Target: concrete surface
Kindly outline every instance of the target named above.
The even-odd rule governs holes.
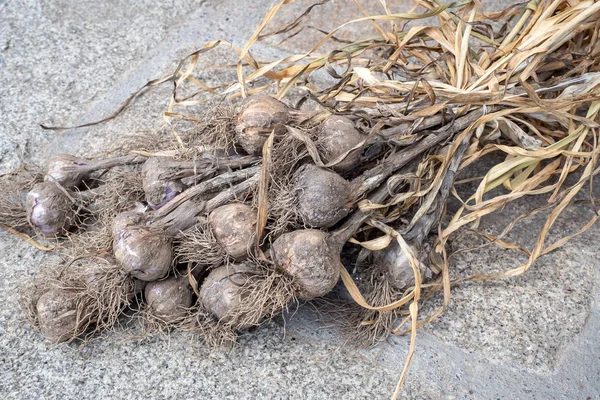
[[[171,71],[181,57],[211,39],[226,38],[241,47],[271,3],[263,0],[243,5],[235,0],[159,2],[143,1],[0,1],[0,174],[19,163],[15,150],[20,148],[27,158],[40,162],[51,152],[66,151],[87,155],[118,142],[126,134],[159,129],[171,87],[167,85],[148,91],[123,114],[106,124],[57,134],[39,129],[39,123],[69,125],[98,119],[111,113],[118,105],[145,82]],[[117,331],[81,350],[72,345],[49,346],[21,320],[17,305],[18,284],[36,272],[52,255],[42,253],[4,232],[0,232],[0,399],[59,398],[238,398],[359,399],[388,398],[393,390],[408,351],[408,338],[395,338],[372,350],[356,350],[347,345],[337,331],[323,327],[307,307],[243,335],[237,348],[210,354],[191,338],[176,334],[169,338],[153,337],[141,343],[133,343]],[[597,239],[600,229],[598,225],[559,250],[539,260],[525,276],[498,282],[464,284],[453,289],[449,312],[419,333],[415,356],[402,397],[413,399],[600,399],[599,293],[600,281]],[[494,273],[518,265],[518,254],[489,248],[454,258],[452,274],[457,277],[480,273]],[[335,1],[310,17],[306,25],[333,27],[337,21],[324,11],[335,7],[338,20],[359,15],[352,1]],[[496,233],[528,204],[524,201],[482,222],[485,230]],[[558,223],[554,233],[572,232],[591,211],[574,207]],[[531,244],[531,230],[539,229],[544,220],[536,217],[519,224],[510,238]],[[260,46],[257,57],[289,52],[286,42],[280,47]],[[232,53],[225,50],[203,59],[204,66],[213,64]],[[283,10],[286,17],[306,8],[307,2],[299,2]],[[340,33],[340,37],[365,33],[369,26]],[[435,299],[423,311],[426,315],[439,305],[441,299]],[[459,246],[478,244],[475,238],[466,238]],[[222,77],[216,72],[209,72],[206,78],[218,81]],[[396,8],[406,10],[404,2]]]

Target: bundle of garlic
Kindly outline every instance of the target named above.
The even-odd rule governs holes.
[[[380,37],[339,44],[332,30],[308,52],[261,65],[247,51],[261,38],[289,34],[292,39],[302,19],[272,33],[264,33],[285,2],[273,8],[239,55],[238,78],[222,95],[247,99],[212,111],[208,116],[183,118],[190,102],[177,102],[177,92],[200,81],[191,77],[200,51],[183,60],[173,77],[175,89],[166,118],[176,132],[180,120],[202,121],[191,130],[177,132],[178,147],[150,137],[124,146],[120,157],[107,160],[84,160],[64,155],[52,157],[44,173],[23,170],[0,178],[17,183],[2,195],[0,223],[14,232],[27,233],[27,223],[37,237],[62,238],[64,264],[45,269],[44,278],[36,280],[27,291],[31,319],[45,337],[54,341],[70,340],[112,326],[118,314],[137,298],[147,320],[162,326],[201,331],[210,344],[269,319],[296,303],[327,296],[340,280],[358,306],[343,324],[366,343],[372,344],[392,333],[410,333],[414,343],[417,328],[439,316],[448,305],[451,291],[447,244],[458,231],[519,198],[550,193],[551,212],[526,263],[497,276],[473,277],[472,281],[522,275],[538,257],[560,246],[565,239],[546,247],[545,240],[553,222],[597,172],[600,101],[600,2],[535,1],[497,13],[481,13],[478,2],[438,4],[428,0],[418,2],[424,13],[373,15],[347,23],[373,22]],[[457,189],[461,173],[491,154],[504,156],[504,160],[486,168],[474,192],[461,197]],[[418,310],[423,300],[444,291],[444,308],[420,320]],[[400,29],[401,20],[435,17],[439,24]],[[386,32],[375,20],[391,21],[392,29]],[[331,75],[327,85],[318,79],[319,70]],[[460,200],[450,213],[447,203],[453,197]],[[339,48],[320,54],[326,43]],[[566,176],[573,176],[576,183],[566,188]],[[294,107],[289,101],[300,93],[301,101]],[[395,327],[398,315],[408,317]],[[203,52],[215,47],[221,42],[208,44]],[[506,243],[486,234],[491,242]]]

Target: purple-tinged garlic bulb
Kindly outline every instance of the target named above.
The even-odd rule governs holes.
[[[308,164],[297,170],[294,177],[295,181],[295,191],[298,202],[298,210],[301,217],[306,226],[317,228],[324,228],[331,227],[343,218],[350,212],[351,208],[348,204],[348,197],[350,193],[350,183],[336,173],[330,170],[310,164]]]
[[[249,253],[255,237],[257,218],[257,212],[247,205],[238,203],[233,203],[216,208],[209,216],[209,223],[213,233],[217,241],[229,256],[235,259],[240,260],[246,257]]]
[[[151,316],[159,318],[165,322],[174,322],[186,316],[188,310],[192,305],[192,298],[193,292],[188,280],[187,276],[182,276],[178,277],[171,277],[164,280],[153,282],[149,282],[146,286],[144,292],[147,305],[147,310]]]
[[[67,154],[58,154],[51,157],[48,162],[48,166],[45,180],[51,182],[57,182],[62,186],[69,189],[79,186],[84,181],[90,178],[91,174],[96,171],[123,165],[128,165],[143,162],[146,157],[136,155],[124,156],[101,160],[89,160],[83,159]]]
[[[256,274],[256,268],[250,263],[241,263],[235,264],[224,265],[214,269],[210,273],[205,279],[201,287],[199,294],[199,301],[204,307],[208,311],[222,322],[234,326],[238,329],[246,329],[254,324],[240,325],[238,319],[245,316],[238,315],[243,303],[249,294],[247,286],[248,274]]]
[[[58,154],[51,157],[48,162],[48,168],[45,180],[48,181],[60,183],[63,187],[69,188],[78,186],[82,181],[88,177],[89,173],[88,167],[90,166],[90,161],[67,154]]]
[[[53,182],[45,182],[34,185],[27,194],[26,199],[26,205],[28,222],[35,230],[40,232],[46,236],[60,236],[67,232],[76,223],[76,212],[74,208],[73,199],[62,189]]]
[[[55,288],[49,290],[40,296],[37,302],[36,307],[37,324],[39,325],[40,333],[47,339],[56,343],[65,341],[70,339],[75,335],[78,328],[78,315],[76,297],[76,292],[71,290]]]
[[[337,163],[330,168],[339,172],[345,172],[353,168],[359,160],[361,153],[360,144],[364,142],[366,136],[356,129],[352,120],[344,116],[332,115],[325,119],[320,128],[317,141],[317,147],[324,162],[328,164],[337,160]],[[345,155],[344,159],[339,159]]]
[[[296,295],[298,299],[308,300],[323,296],[331,291],[339,279],[341,264],[338,246],[328,243],[327,234],[323,231],[311,229],[295,231],[281,235],[274,242],[271,250],[273,259],[278,269],[293,278],[293,283],[297,290]]]
[[[157,209],[185,190],[186,188],[181,179],[177,175],[179,168],[172,159],[164,157],[151,157],[142,165],[142,183],[148,205],[154,209]]]
[[[402,290],[415,285],[415,279],[414,272],[406,255],[401,248],[397,241],[393,241],[389,246],[384,249],[375,252],[375,263],[383,272],[388,281],[397,289]],[[420,272],[421,278],[425,277],[426,270],[422,261],[420,264]],[[420,254],[416,250],[414,254]]]
[[[139,207],[129,211],[122,212],[116,215],[112,223],[112,234],[113,238],[117,239],[122,237],[126,232],[129,227],[136,226],[144,225],[146,220],[147,216],[143,207]]]
[[[258,155],[262,154],[263,145],[271,133],[274,129],[276,134],[284,133],[286,129],[284,125],[291,119],[290,110],[288,106],[273,97],[265,95],[255,95],[248,99],[236,119],[235,128],[237,141],[248,154],[254,155]]]
[[[113,251],[116,259],[126,272],[135,278],[145,281],[153,281],[162,278],[167,275],[170,269],[173,259],[171,238],[162,232],[145,226],[131,226],[120,232],[117,237],[113,237]]]

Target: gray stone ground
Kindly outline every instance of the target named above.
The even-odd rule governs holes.
[[[39,123],[68,125],[88,121],[107,115],[145,82],[173,69],[179,58],[211,39],[225,38],[241,46],[270,4],[267,0],[244,3],[232,0],[214,1],[22,1],[0,0],[0,174],[18,165],[18,152],[39,163],[51,152],[67,151],[85,154],[119,141],[123,134],[155,130],[161,125],[160,115],[166,105],[170,87],[165,86],[149,91],[121,116],[104,125],[59,134],[41,130]],[[234,350],[209,353],[193,340],[185,336],[154,337],[137,344],[117,331],[85,348],[48,345],[22,321],[17,306],[18,284],[41,268],[50,256],[0,231],[0,399],[53,398],[284,398],[315,399],[334,398],[365,399],[390,397],[404,362],[409,339],[395,337],[373,350],[356,350],[349,347],[335,329],[325,328],[307,307],[244,335]],[[416,353],[402,397],[414,399],[591,399],[600,398],[599,293],[599,256],[597,241],[599,225],[538,262],[525,276],[497,282],[464,284],[453,289],[453,299],[447,314],[419,332]],[[452,263],[454,277],[501,271],[522,262],[518,254],[490,248],[456,257]],[[334,19],[326,12],[312,16],[313,26],[329,27],[349,16],[358,15],[352,1],[335,1],[326,7],[337,7]],[[554,238],[578,228],[592,211],[582,207],[569,209],[554,230]],[[483,229],[496,232],[528,205],[529,200],[510,206],[499,215],[483,220]],[[533,232],[544,223],[538,216],[520,224],[509,238],[531,245]],[[263,57],[292,50],[286,43],[278,47],[263,46],[258,50]],[[289,17],[306,5],[302,2],[283,10]],[[203,61],[207,66],[228,54],[224,51]],[[423,312],[432,312],[442,299],[435,299]],[[477,240],[468,237],[459,246],[477,245]],[[341,38],[358,34],[357,30],[339,33]]]

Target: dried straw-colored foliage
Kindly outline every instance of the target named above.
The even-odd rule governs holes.
[[[342,279],[357,302],[367,309],[385,311],[409,304],[410,324],[393,332],[413,334],[409,361],[412,354],[416,329],[442,314],[450,299],[452,282],[450,278],[446,243],[462,227],[476,228],[479,219],[522,197],[549,194],[550,212],[533,248],[527,251],[528,261],[497,276],[475,276],[468,280],[495,279],[523,274],[541,256],[557,248],[592,225],[598,219],[598,213],[577,232],[548,245],[546,239],[553,223],[579,192],[590,186],[598,170],[598,114],[600,110],[600,40],[600,3],[593,1],[534,1],[499,12],[485,13],[478,2],[443,3],[419,0],[411,13],[393,13],[384,1],[381,14],[361,16],[326,34],[309,52],[261,63],[249,53],[255,43],[266,37],[269,26],[287,1],[282,2],[271,9],[246,45],[240,50],[224,42],[209,43],[205,49],[220,45],[230,46],[239,54],[238,81],[221,94],[232,97],[245,96],[267,89],[275,89],[277,98],[284,98],[291,91],[300,89],[330,112],[358,116],[375,132],[372,136],[387,144],[410,146],[432,135],[430,128],[445,119],[448,127],[465,115],[478,115],[468,125],[445,140],[446,148],[433,162],[421,164],[408,192],[397,194],[386,204],[373,204],[365,199],[357,198],[361,211],[384,210],[384,220],[397,220],[403,216],[410,218],[408,225],[393,229],[379,221],[370,221],[367,228],[380,228],[389,238],[361,244],[371,250],[380,249],[393,238],[402,244],[402,235],[414,228],[437,204],[448,168],[462,143],[468,144],[457,172],[476,163],[489,153],[504,154],[505,160],[484,172],[474,193],[461,198],[454,187],[446,188],[462,205],[447,224],[432,227],[436,234],[430,260],[438,278],[427,285],[417,285],[402,298],[393,302],[372,306],[363,299],[349,275],[343,271]],[[320,50],[334,42],[337,30],[358,23],[371,23],[377,36],[336,46],[337,50],[325,53]],[[418,305],[422,294],[443,290],[444,307],[424,320],[418,320]],[[193,76],[197,54],[183,61],[176,75],[176,88],[197,82]],[[188,98],[180,103],[174,94],[168,115],[185,115],[187,107],[205,101]],[[326,87],[316,78],[318,70],[325,70],[337,83]],[[299,21],[275,33],[293,40]],[[485,236],[489,241],[507,248],[516,246],[497,237]],[[417,19],[437,17],[437,25],[419,25]],[[411,28],[403,31],[402,26],[407,20],[414,20]],[[565,184],[568,175],[577,176],[574,184]],[[498,23],[507,23],[507,29],[497,29]]]

